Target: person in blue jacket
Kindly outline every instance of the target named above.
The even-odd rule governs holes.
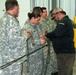
[[[58,70],[58,75],[72,75],[73,73],[73,67],[75,59],[75,51],[73,37],[74,39],[73,35],[74,36],[73,26],[71,21],[69,17],[67,16],[65,10],[64,12],[61,8],[57,8],[53,10],[54,19],[57,21],[57,25],[55,30],[52,32],[47,33],[46,36],[48,38],[52,41],[53,45],[55,51],[57,56]]]

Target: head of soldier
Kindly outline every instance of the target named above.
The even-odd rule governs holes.
[[[19,11],[19,5],[17,1],[18,0],[6,0],[5,4],[6,12],[10,14],[15,17],[18,17]]]
[[[60,21],[66,14],[65,10],[64,12],[63,9],[59,8],[55,8],[53,11],[53,16],[55,21]]]
[[[37,13],[31,12],[33,13],[28,13],[29,20],[31,24],[33,24],[38,25],[40,22],[41,15],[38,13]]]
[[[33,8],[33,13],[37,14],[35,13],[37,13],[41,15],[42,13],[41,7],[37,6]]]
[[[41,10],[42,10],[42,14],[41,15],[42,19],[46,19],[47,15],[47,11],[46,7],[42,7]]]

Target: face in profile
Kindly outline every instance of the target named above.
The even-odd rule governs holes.
[[[43,10],[42,17],[46,18],[47,16],[47,10]]]
[[[19,6],[15,6],[14,9],[14,16],[17,17],[18,17],[19,11]]]

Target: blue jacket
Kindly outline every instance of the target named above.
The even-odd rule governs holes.
[[[52,39],[54,49],[56,53],[75,53],[75,51],[73,39],[74,35],[73,26],[71,21],[68,16],[66,16],[58,22],[56,29],[52,32],[48,33],[46,36],[48,39],[49,37],[51,41]]]

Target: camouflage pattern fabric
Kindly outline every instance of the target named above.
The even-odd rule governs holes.
[[[16,59],[17,59],[22,56],[26,54],[26,44],[27,36],[26,35],[24,36],[21,35],[21,26],[20,28],[19,23],[17,19],[11,15],[7,13],[3,14],[5,15],[0,19],[0,66],[5,65],[5,64],[10,62]],[[3,69],[0,69],[0,75],[21,75],[21,64],[24,60],[25,62],[26,57],[18,61],[7,67]]]
[[[43,70],[43,63],[44,65],[43,58],[43,50],[43,49],[36,52],[29,56],[27,56],[27,60],[28,60],[26,64],[27,64],[26,67],[26,71],[27,71],[26,75],[42,75],[43,73],[42,74]],[[38,48],[40,44],[41,46],[40,41],[40,34],[42,33],[39,27],[39,25],[32,24],[28,21],[30,20],[26,21],[25,26],[24,24],[23,30],[27,30],[29,33],[30,31],[31,37],[32,38],[28,39],[27,44],[28,45],[27,48],[28,46],[27,53],[33,52],[32,51],[36,49],[37,49],[37,46]]]
[[[58,71],[57,66],[57,62],[56,55],[53,48],[52,43],[50,40],[50,61],[49,59],[50,62],[47,67],[47,70],[46,75],[51,75],[51,73],[54,73]],[[55,29],[56,25],[55,21],[54,21],[50,19],[52,18],[48,17],[44,20],[41,19],[40,23],[42,28],[43,33],[45,33],[47,30],[47,32],[51,32]],[[44,51],[44,56],[45,54],[44,58],[45,56],[45,61],[46,61],[47,53],[46,52],[46,48]],[[47,65],[46,62],[44,63]],[[45,69],[46,71],[46,68]]]

